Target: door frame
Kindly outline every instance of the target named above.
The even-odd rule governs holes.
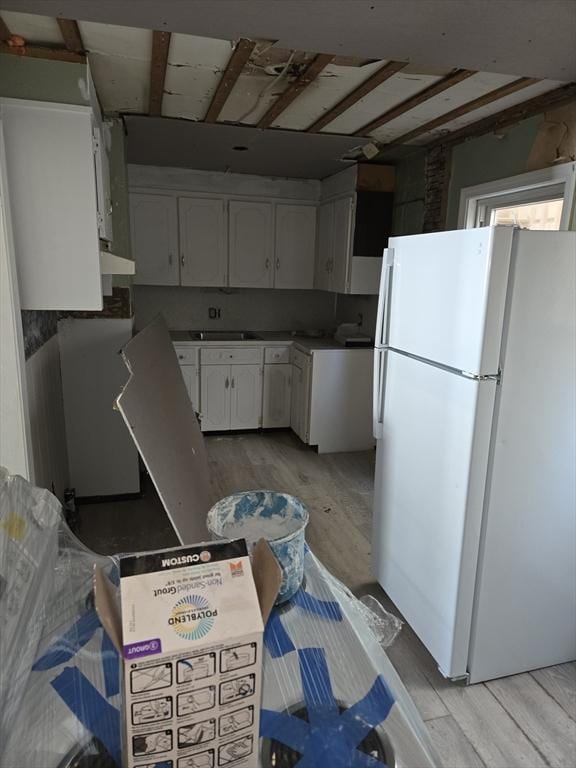
[[[541,189],[545,196],[547,189],[563,184],[563,195],[564,201],[560,225],[560,230],[568,230],[574,222],[575,216],[574,206],[576,185],[576,162],[569,162],[538,170],[461,189],[458,223],[458,229],[475,228],[478,214],[478,210],[485,200],[500,196],[504,197],[514,193],[524,193]]]
[[[24,346],[17,272],[8,193],[3,125],[0,117],[0,391],[0,466],[5,466],[10,473],[20,475],[33,482],[34,470],[26,380]]]

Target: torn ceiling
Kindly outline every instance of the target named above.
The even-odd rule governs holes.
[[[197,122],[215,122],[246,127],[267,127],[321,138],[336,135],[350,139],[345,144],[346,152],[372,139],[378,146],[398,143],[421,145],[512,106],[565,85],[562,81],[519,78],[515,75],[436,67],[428,69],[412,63],[290,50],[271,40],[241,40],[235,42],[178,33],[162,33],[169,46],[166,61],[151,70],[153,30],[78,20],[76,28],[86,53],[104,112],[141,115],[149,114],[152,81],[159,99],[157,115]],[[51,17],[2,11],[2,20],[9,33],[23,38],[28,45],[63,46],[62,30]],[[12,40],[3,43],[5,53]]]

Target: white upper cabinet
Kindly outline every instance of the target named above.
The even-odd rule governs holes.
[[[316,205],[298,205],[279,203],[276,207],[275,238],[275,264],[274,287],[289,289],[310,289],[314,287],[314,266],[316,227]]]
[[[229,205],[229,286],[237,287],[270,288],[273,284],[273,260],[274,256],[273,223],[273,208],[271,203],[256,201],[248,201],[230,200]]]
[[[330,274],[329,290],[341,293],[347,292],[347,273],[350,256],[352,252],[352,245],[351,241],[354,200],[354,196],[348,196],[334,201],[334,235],[333,258]],[[379,286],[375,286],[377,292]]]
[[[130,214],[132,249],[136,263],[135,284],[146,285],[179,285],[178,235],[177,220],[177,199],[168,195],[156,195],[132,193],[130,197]]]
[[[92,128],[93,134],[93,146],[96,181],[98,217],[97,215],[99,236],[103,239],[109,241],[113,241],[112,218],[112,207],[109,158],[108,149],[109,140],[107,140],[108,128],[94,116]]]
[[[102,310],[102,295],[95,171],[92,130],[92,109],[85,107],[3,98],[0,102],[0,115],[4,140],[4,157],[0,162],[5,163],[7,187],[22,309],[71,310]]]
[[[320,205],[318,211],[318,233],[314,287],[323,290],[330,290],[330,276],[333,263],[335,230],[334,232],[334,202],[327,202]]]
[[[188,286],[215,287],[225,287],[227,283],[228,259],[226,217],[226,200],[219,198],[180,197],[178,201],[179,211],[180,255],[181,259],[180,278],[181,285]]]

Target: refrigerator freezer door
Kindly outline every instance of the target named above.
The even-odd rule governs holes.
[[[513,229],[505,227],[488,227],[390,239],[390,246],[394,253],[388,335],[388,346],[472,374],[497,374],[499,367],[500,349]],[[386,318],[386,310],[380,314]]]
[[[374,572],[377,579],[434,657],[445,677],[458,677],[466,674],[472,610],[493,408],[496,385],[494,381],[477,382],[391,351],[386,354],[385,392],[382,439],[378,441],[374,517]]]
[[[576,659],[576,327],[576,232],[521,231],[516,233],[513,254],[515,279],[512,293],[493,453],[493,467],[483,546],[484,553],[478,579],[474,639],[470,664],[471,683]]]

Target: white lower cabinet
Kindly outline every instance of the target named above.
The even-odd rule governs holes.
[[[195,411],[199,413],[199,395],[198,368],[193,365],[181,365],[180,367],[189,397]]]
[[[262,368],[260,364],[242,365],[218,365],[201,365],[201,427],[204,432],[221,430],[242,429],[256,429],[261,426],[262,406]]]
[[[290,425],[293,430],[303,442],[308,443],[309,439],[310,388],[311,370],[311,360],[309,359],[299,360],[299,364],[292,364],[292,384]]]
[[[201,425],[202,431],[226,430],[230,428],[231,399],[230,394],[230,365],[201,365]]]
[[[263,404],[262,427],[267,428],[289,427],[291,423],[292,364],[271,364],[264,367]]]

